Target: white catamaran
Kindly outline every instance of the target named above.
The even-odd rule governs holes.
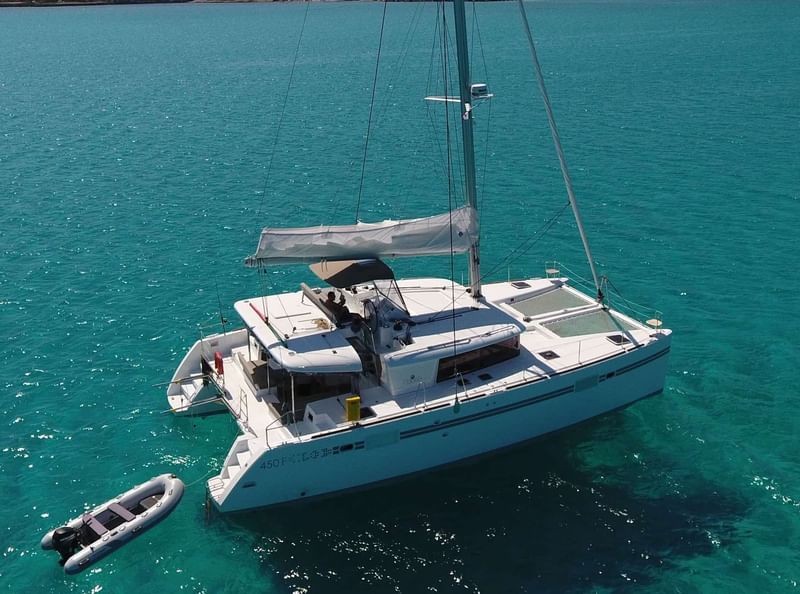
[[[671,335],[656,318],[643,323],[608,306],[588,248],[530,34],[529,42],[568,193],[598,294],[588,297],[552,268],[545,278],[482,284],[479,266],[479,232],[472,133],[474,104],[490,97],[485,85],[470,82],[464,0],[453,0],[460,96],[431,98],[460,105],[466,205],[444,214],[426,218],[344,226],[263,230],[256,253],[246,261],[251,266],[307,263],[323,284],[321,289],[302,284],[297,292],[253,297],[234,304],[245,327],[203,337],[193,345],[178,367],[166,392],[170,406],[177,415],[198,415],[224,410],[233,415],[241,429],[217,475],[208,480],[209,498],[224,512],[278,504],[352,489],[473,457],[553,432],[663,392]],[[397,279],[382,258],[468,253],[470,286],[439,278]]]

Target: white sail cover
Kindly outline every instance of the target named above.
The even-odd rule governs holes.
[[[329,260],[400,257],[443,254],[466,252],[478,238],[478,222],[474,208],[465,206],[451,212],[424,218],[401,220],[388,220],[378,223],[358,223],[354,225],[293,228],[266,228],[262,231],[256,253],[245,260],[245,265],[308,263]]]

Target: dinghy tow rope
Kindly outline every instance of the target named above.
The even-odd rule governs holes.
[[[194,481],[191,482],[186,484],[186,488],[191,487],[199,482],[203,480],[215,471],[214,469],[210,469],[203,475]]]

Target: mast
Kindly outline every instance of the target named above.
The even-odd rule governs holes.
[[[474,151],[471,85],[470,79],[465,6],[464,0],[453,0],[460,95],[460,99],[462,118],[462,137],[465,174],[465,190],[466,204],[473,208],[477,220],[478,215]],[[474,299],[481,298],[481,284],[479,246],[480,238],[478,232],[469,250],[469,268],[471,293]]]

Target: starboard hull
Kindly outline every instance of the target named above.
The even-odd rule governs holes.
[[[667,333],[642,348],[572,372],[485,395],[467,393],[461,401],[436,404],[405,417],[375,424],[334,431],[311,440],[291,442],[270,448],[261,443],[249,445],[254,454],[247,465],[223,491],[211,492],[211,499],[221,512],[230,512],[276,505],[364,487],[476,457],[550,434],[629,405],[644,398],[658,394],[663,390],[671,337]]]

